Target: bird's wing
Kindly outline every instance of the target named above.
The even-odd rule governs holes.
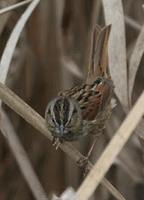
[[[112,82],[109,80],[105,80],[107,79],[103,80],[101,84],[97,84],[96,82],[92,84],[83,84],[79,86],[77,86],[71,89],[60,93],[59,95],[70,97],[77,101],[78,102],[82,112],[82,116],[84,120],[94,120],[98,113],[99,113],[104,110],[105,106],[110,102],[110,100],[112,93],[113,88],[112,86]]]

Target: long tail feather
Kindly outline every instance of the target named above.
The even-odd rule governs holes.
[[[106,78],[110,76],[108,68],[108,41],[111,28],[111,25],[106,26],[103,28],[97,25],[93,31],[92,32],[91,42],[90,55],[88,70],[87,83],[89,83],[93,81],[97,76],[101,76],[106,77]]]

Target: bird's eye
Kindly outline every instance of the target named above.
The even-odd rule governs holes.
[[[68,124],[69,127],[75,126],[75,125],[77,121],[77,112],[76,108],[75,108],[71,117]]]
[[[50,110],[48,110],[46,114],[46,119],[47,123],[51,126],[55,126],[55,122],[51,114]]]
[[[102,83],[102,78],[98,77],[100,78],[98,78],[95,80],[95,84],[100,85],[98,84]]]
[[[53,126],[55,126],[55,122],[53,118],[50,119],[50,124]]]
[[[69,121],[68,126],[70,128],[74,126],[75,121],[75,117],[71,117]]]
[[[75,108],[74,107],[73,114],[73,115],[77,113],[77,109]]]

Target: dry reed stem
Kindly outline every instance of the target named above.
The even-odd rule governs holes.
[[[0,15],[4,14],[5,13],[13,10],[20,7],[25,5],[31,2],[33,0],[26,0],[21,2],[20,2],[13,5],[7,7],[0,10]]]
[[[1,109],[0,114],[0,129],[2,133],[7,141],[15,157],[21,171],[36,200],[48,200],[47,196],[44,191],[42,187],[40,182],[39,182],[38,178],[35,173],[33,168],[27,155],[15,132],[11,123],[8,117],[5,112]]]
[[[42,200],[40,199],[46,200],[47,198],[45,193],[39,181],[38,180],[36,175],[29,161],[25,151],[24,150],[11,124],[8,118],[2,110],[1,112],[1,130],[8,142],[10,147],[12,150],[21,170],[33,194],[37,200]],[[0,64],[0,82],[5,83],[12,58],[13,54],[14,54],[15,48],[21,33],[26,23],[33,11],[36,7],[40,0],[34,0],[25,11],[18,21],[14,29],[11,34],[4,50],[2,56]],[[1,14],[7,11],[9,11],[30,2],[31,1],[24,1],[22,2],[14,5],[1,10]],[[1,106],[1,100],[0,102],[0,108]]]
[[[126,45],[125,34],[124,15],[123,11],[122,2],[121,0],[117,1],[118,0],[102,0],[103,4],[105,19],[107,25],[112,23],[112,27],[109,42],[109,65],[112,78],[114,82],[115,87],[115,91],[125,111],[129,110],[128,109],[128,100],[127,81],[127,73],[126,54]]]
[[[0,18],[0,36],[5,26],[6,25],[11,13],[6,13],[5,15],[1,15]],[[10,3],[11,2],[6,1],[8,2],[5,2],[8,7]],[[16,3],[16,0],[11,0],[12,3]],[[0,2],[0,7],[1,5],[1,0]]]
[[[144,26],[143,26],[136,41],[136,43],[134,47],[134,49],[130,58],[129,67],[129,77],[128,81],[129,93],[129,100],[131,106],[131,99],[134,85],[135,81],[135,76],[136,78],[137,71],[139,67],[140,62],[144,53]]]
[[[26,23],[33,11],[36,7],[40,1],[41,0],[33,0],[31,4],[30,4],[26,10],[22,15],[17,23],[8,40],[5,48],[2,55],[0,65],[0,82],[1,82],[5,84],[7,75],[10,65],[15,48],[21,33]]]
[[[0,97],[2,101],[6,104],[18,114],[25,120],[35,128],[43,134],[49,139],[52,140],[52,137],[49,131],[46,126],[45,121],[42,117],[29,106],[20,98],[4,85],[1,82],[0,85]],[[72,160],[76,162],[80,159],[84,158],[84,156],[71,144],[66,142],[62,144],[61,143],[60,147]],[[118,190],[109,182],[104,178],[101,183],[101,184],[107,188],[116,199],[121,200],[123,199],[124,200],[124,198],[118,198],[122,196]],[[92,165],[89,161],[88,166],[89,169],[93,168],[92,167]]]
[[[76,199],[81,200],[85,200],[89,199],[97,187],[108,170],[114,161],[116,157],[124,146],[127,141],[132,134],[134,130],[135,129],[144,113],[144,92],[143,92],[130,112],[116,133],[110,142],[93,168],[80,187],[76,194]]]

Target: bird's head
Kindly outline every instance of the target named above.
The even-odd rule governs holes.
[[[45,116],[47,126],[51,132],[53,136],[62,140],[70,141],[78,139],[76,137],[81,128],[82,124],[82,120],[81,111],[79,106],[77,102],[73,99],[68,97],[61,96],[51,100],[46,109]]]

